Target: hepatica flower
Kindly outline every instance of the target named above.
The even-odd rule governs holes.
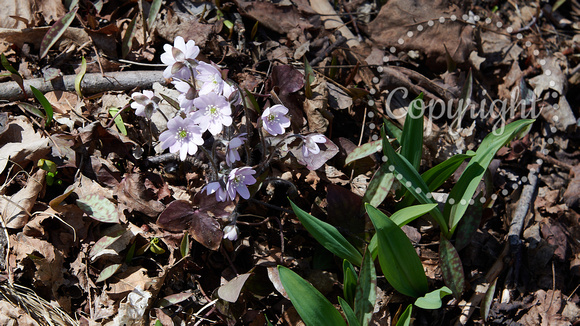
[[[222,130],[223,126],[230,126],[232,123],[230,103],[222,96],[220,96],[212,92],[201,96],[193,100],[194,106],[198,109],[192,116],[195,122],[200,126],[203,131],[209,130],[212,135],[216,135]]]
[[[135,101],[131,103],[131,107],[135,110],[135,114],[138,116],[147,117],[145,118],[150,119],[152,115],[158,108],[158,103],[160,102],[160,98],[156,97],[153,92],[148,90],[144,90],[143,93],[136,92],[132,94],[132,99]]]
[[[242,167],[240,168],[236,168],[231,170],[228,177],[226,184],[226,191],[229,197],[233,199],[235,198],[236,192],[244,199],[249,199],[250,195],[247,185],[251,185],[255,183],[256,179],[252,176],[256,171],[249,167]]]
[[[302,153],[304,157],[308,157],[311,153],[315,155],[319,153],[320,153],[320,149],[317,143],[326,143],[326,139],[323,135],[319,134],[312,134],[308,135],[303,138],[303,142]]]
[[[234,224],[230,224],[226,226],[225,226],[223,230],[224,235],[223,238],[228,240],[233,241],[237,240],[239,234],[239,230],[237,226]]]
[[[204,141],[202,137],[202,131],[200,127],[194,123],[193,118],[186,118],[184,119],[177,115],[176,117],[168,121],[167,126],[168,129],[159,136],[159,138],[162,143],[161,145],[162,149],[169,148],[170,152],[173,153],[179,152],[181,160],[185,160],[188,154],[193,155],[197,152],[198,146],[203,145]]]
[[[222,95],[223,90],[224,86],[224,82],[222,78],[221,73],[217,68],[210,64],[203,62],[199,62],[196,68],[196,74],[195,78],[199,85],[199,94],[204,95],[213,92],[217,94]]]
[[[180,93],[178,97],[179,106],[186,114],[191,112],[194,108],[193,105],[193,101],[196,95],[195,89],[187,82],[182,80],[174,80],[173,83],[175,87]]]
[[[207,192],[208,196],[214,193],[216,194],[216,200],[221,202],[225,202],[228,198],[226,190],[226,187],[222,180],[217,181],[213,182],[207,184],[202,190]]]
[[[264,110],[261,117],[263,124],[264,129],[269,133],[274,136],[279,135],[284,133],[286,128],[290,126],[290,121],[286,115],[289,109],[282,105],[278,104]]]
[[[195,65],[196,63],[195,59],[201,50],[196,46],[194,40],[189,40],[186,44],[182,36],[177,36],[174,41],[174,46],[167,44],[164,45],[165,52],[160,57],[161,61],[168,66],[164,71],[163,75],[165,78],[169,78],[187,66],[188,64]]]
[[[246,133],[243,133],[236,137],[235,137],[229,141],[227,146],[226,153],[226,162],[230,167],[235,162],[240,160],[240,156],[238,152],[238,148],[241,147],[246,139]]]

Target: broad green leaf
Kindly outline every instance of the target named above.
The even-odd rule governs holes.
[[[4,69],[8,70],[11,74],[17,75],[21,77],[21,76],[18,71],[14,68],[13,68],[4,54],[2,54],[4,53],[0,54],[0,61]]]
[[[464,216],[460,221],[457,227],[455,242],[455,247],[457,251],[459,251],[466,247],[471,241],[479,226],[482,218],[483,210],[483,205],[480,200],[482,197],[481,193],[474,199],[474,203],[475,204],[471,205],[471,209],[467,210]]]
[[[425,294],[428,290],[427,278],[424,271],[420,259],[407,236],[398,226],[379,210],[368,204],[365,205],[368,214],[376,230],[378,246],[378,254],[379,260],[383,273],[388,281],[396,290],[405,295],[413,297],[419,297]]]
[[[415,169],[417,172],[419,169],[422,153],[423,141],[423,115],[425,107],[423,99],[423,92],[417,98],[410,103],[404,125],[400,142],[401,146],[401,155],[407,159]]]
[[[358,282],[358,277],[355,272],[354,267],[348,260],[344,259],[343,262],[343,279],[344,277],[343,286],[343,293],[346,300],[350,305],[354,305],[354,301]]]
[[[339,311],[335,309],[333,305],[315,288],[308,282],[291,270],[283,266],[278,266],[278,270],[281,282],[290,300],[298,313],[306,325],[311,326],[347,326]]]
[[[347,158],[345,160],[345,166],[352,162],[363,158],[373,154],[381,150],[382,148],[382,139],[378,139],[380,140],[373,141],[362,145],[355,148],[352,152],[348,154]]]
[[[428,293],[424,296],[419,298],[415,301],[415,305],[420,308],[425,309],[437,309],[441,308],[442,304],[442,298],[453,293],[448,287],[445,286],[441,288]]]
[[[113,107],[109,108],[109,114],[114,118],[114,122],[120,133],[126,136],[127,134],[127,130],[121,115],[117,113],[119,112],[119,108],[116,107]]]
[[[465,160],[475,156],[475,152],[469,151],[465,154],[459,154],[452,157],[424,172],[421,176],[427,185],[430,191],[435,191],[456,171],[463,162]],[[402,207],[406,207],[411,205],[415,200],[408,190],[403,201],[397,206]]]
[[[34,95],[39,102],[40,102],[44,109],[46,113],[46,126],[48,126],[52,120],[53,116],[53,109],[51,104],[50,103],[42,93],[37,89],[32,86],[30,86],[31,89]]]
[[[402,131],[399,127],[389,120],[388,119],[384,119],[384,124],[386,131],[386,132],[390,137],[395,138],[396,142],[395,146],[400,145],[398,142],[401,140],[402,135]]]
[[[94,219],[101,222],[106,223],[120,223],[120,216],[115,205],[110,201],[104,197],[100,195],[96,194],[92,194],[77,200],[78,207]]]
[[[128,26],[122,41],[122,58],[124,58],[128,55],[132,48],[133,40],[136,30],[136,23],[138,16],[139,15],[135,15],[135,16],[131,21]]]
[[[259,105],[255,97],[251,92],[246,89],[244,89],[245,92],[248,100],[249,100],[252,105],[257,113],[260,114],[261,114],[261,110]]]
[[[95,257],[99,257],[103,252],[117,241],[122,238],[122,237],[127,231],[123,226],[119,224],[110,229],[108,233],[102,237],[94,244],[89,253],[89,257],[91,258],[91,261],[95,260]]]
[[[157,18],[162,2],[162,0],[154,0],[152,1],[147,21],[147,28],[150,32],[153,25],[153,24]]]
[[[338,300],[341,307],[343,311],[349,326],[358,326],[362,325],[359,322],[355,313],[349,305],[343,298],[339,297],[338,296]]]
[[[436,204],[432,197],[428,196],[430,192],[428,187],[415,168],[411,165],[407,159],[400,154],[396,153],[388,141],[383,141],[383,150],[388,159],[387,163],[384,165],[389,165],[389,170],[393,170],[396,174],[402,185],[422,204]],[[442,214],[436,206],[431,212],[430,212],[443,230],[448,229]],[[385,139],[385,132],[383,127],[382,130],[382,138]]]
[[[78,74],[76,75],[74,85],[78,96],[82,99],[83,97],[81,89],[81,84],[86,72],[87,67],[86,60],[84,56],[82,56],[82,58],[80,70]]]
[[[115,264],[108,266],[102,270],[98,277],[96,281],[96,283],[104,281],[114,275],[122,265],[123,264]]]
[[[39,159],[37,166],[44,170],[48,172],[55,173],[57,172],[57,164],[52,161],[45,159]]]
[[[154,326],[163,326],[162,322],[158,319],[157,319]]]
[[[371,319],[374,309],[376,298],[376,291],[377,283],[375,267],[370,250],[369,252],[368,248],[363,258],[363,262],[358,279],[358,284],[354,304],[354,308],[355,314],[359,321],[360,325],[368,325]]]
[[[159,238],[156,237],[152,239],[150,243],[150,247],[149,249],[155,254],[161,254],[165,253],[165,249],[162,248],[159,244]]]
[[[396,212],[389,217],[395,224],[400,227],[431,211],[438,204],[422,204],[408,207],[401,209]],[[378,251],[378,243],[376,233],[372,238],[370,242],[368,247],[374,260],[377,257]]]
[[[44,113],[35,106],[28,103],[22,102],[17,102],[17,104],[22,110],[30,113],[42,119],[45,119],[46,117]]]
[[[465,278],[462,263],[459,255],[449,240],[441,235],[439,253],[440,259],[440,265],[445,283],[451,290],[455,298],[460,299],[462,293],[465,285]]]
[[[475,193],[476,189],[491,161],[499,149],[504,146],[520,133],[526,130],[536,120],[527,119],[523,119],[511,123],[506,126],[501,134],[497,135],[492,132],[485,137],[478,149],[475,156],[471,159],[463,173],[456,184],[451,191],[444,209],[444,215],[449,226],[449,237],[453,234],[457,225],[467,209],[469,203]]]
[[[77,11],[79,7],[77,7],[70,11],[52,25],[47,32],[43,38],[41,42],[40,49],[40,57],[41,59],[45,57],[50,49],[58,40],[70,25],[74,19]]]
[[[411,324],[412,309],[413,305],[411,304],[409,304],[405,310],[399,317],[395,326],[410,326]]]
[[[182,257],[184,257],[188,256],[190,248],[190,244],[189,235],[187,231],[185,231],[180,245],[180,252]]]
[[[385,199],[390,191],[395,177],[393,173],[389,172],[387,164],[383,164],[375,173],[372,178],[368,186],[363,199],[363,203],[368,203],[376,207],[380,205]]]
[[[487,321],[489,317],[489,313],[493,300],[495,293],[497,282],[497,277],[496,277],[487,290],[481,304],[481,314],[484,321]]]
[[[316,218],[302,210],[291,201],[290,202],[294,212],[308,232],[325,248],[342,259],[346,259],[354,265],[360,266],[362,262],[362,256],[358,250],[344,238],[337,229],[333,226]]]

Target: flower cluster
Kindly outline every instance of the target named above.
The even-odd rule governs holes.
[[[177,100],[179,110],[176,115],[167,121],[167,129],[159,135],[161,148],[177,154],[183,162],[188,156],[196,154],[201,147],[205,153],[205,159],[209,160],[211,169],[207,174],[211,180],[202,190],[209,195],[215,195],[218,202],[235,201],[238,196],[244,199],[249,199],[251,195],[248,186],[256,183],[256,170],[241,163],[240,151],[244,146],[249,137],[248,133],[239,131],[233,120],[232,112],[240,112],[242,96],[236,87],[226,81],[226,77],[217,65],[196,60],[200,50],[193,40],[186,41],[181,37],[176,37],[173,45],[165,44],[161,60],[166,66],[162,76],[169,79],[179,93]],[[278,104],[265,108],[257,122],[257,127],[267,133],[259,132],[263,146],[262,150],[273,149],[267,160],[271,159],[276,152],[276,146],[281,152],[285,140],[298,138],[302,141],[293,153],[299,161],[310,169],[317,169],[329,158],[320,155],[331,142],[321,134],[297,135],[286,133],[291,124],[288,107]],[[154,112],[159,109],[160,98],[151,91],[146,90],[141,93],[133,93],[131,107],[136,110],[134,114],[150,120]],[[224,238],[235,241],[239,234],[235,215],[230,224],[224,228]],[[325,149],[320,149],[319,144],[325,144]],[[216,150],[224,151],[218,156]],[[245,149],[250,149],[246,144]]]

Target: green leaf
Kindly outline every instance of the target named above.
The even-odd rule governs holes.
[[[387,163],[384,165],[389,165],[389,170],[394,169],[393,171],[397,173],[397,180],[401,176],[401,183],[421,204],[437,204],[432,198],[427,196],[430,192],[427,185],[414,167],[410,164],[408,160],[400,154],[396,153],[388,141],[383,141],[383,150],[388,159]],[[436,207],[431,210],[431,214],[440,225],[443,230],[447,230],[447,224],[446,224],[442,214],[437,207]],[[385,139],[385,132],[383,127],[382,130],[382,138]]]
[[[383,164],[375,173],[370,181],[362,201],[365,203],[368,203],[376,207],[380,205],[385,199],[388,195],[393,183],[395,177],[393,173],[389,172],[387,164]]]
[[[421,176],[427,185],[430,191],[435,191],[456,171],[463,162],[465,160],[475,156],[475,152],[469,151],[465,154],[459,154],[452,157],[424,172]],[[411,193],[407,192],[404,198],[398,206],[401,207],[406,207],[412,204],[415,200]]]
[[[162,322],[158,319],[157,319],[154,326],[163,326]]]
[[[3,67],[10,72],[10,73],[21,77],[21,76],[17,70],[11,66],[11,65],[4,54],[0,54],[0,61]]]
[[[22,109],[22,110],[30,113],[42,119],[45,119],[46,117],[44,113],[36,107],[33,105],[23,102],[17,102],[18,107]]]
[[[74,19],[77,11],[79,7],[77,7],[70,11],[52,25],[47,32],[43,38],[41,42],[40,49],[40,57],[41,59],[45,57],[50,49],[58,40],[70,25]]]
[[[411,322],[412,310],[413,305],[411,304],[409,304],[405,310],[399,317],[395,326],[410,326]]]
[[[120,223],[120,217],[116,207],[113,203],[104,197],[100,195],[96,194],[92,194],[77,200],[78,207],[94,219],[101,222],[106,223]]]
[[[127,136],[127,130],[121,115],[117,113],[119,112],[119,108],[116,107],[113,107],[109,108],[109,113],[113,118],[114,116],[114,122],[117,128],[123,135]]]
[[[341,326],[346,324],[339,311],[335,309],[333,305],[315,288],[308,282],[291,270],[283,266],[278,266],[280,280],[290,300],[298,313],[306,325],[311,326]]]
[[[358,282],[358,277],[355,272],[354,267],[348,260],[344,259],[343,262],[343,275],[344,280],[343,285],[343,293],[346,300],[350,305],[354,305],[355,296]]]
[[[349,305],[343,298],[339,297],[338,298],[339,304],[340,304],[346,318],[349,326],[358,326],[362,325],[359,322],[355,313]]]
[[[493,300],[495,293],[497,282],[497,277],[496,277],[487,290],[481,304],[481,314],[484,321],[487,321],[489,317],[489,313]]]
[[[153,0],[150,8],[147,20],[147,28],[150,32],[153,25],[153,24],[157,18],[160,8],[162,4],[162,0]]]
[[[444,280],[446,284],[451,290],[455,298],[460,299],[462,293],[465,285],[465,278],[462,263],[459,255],[449,240],[442,236],[440,240],[439,257],[440,255],[440,265]]]
[[[291,201],[290,202],[294,212],[308,232],[325,248],[342,259],[346,259],[354,265],[360,266],[362,262],[362,256],[358,250],[344,238],[337,229],[333,226],[316,218],[302,210]]]
[[[114,275],[122,265],[123,264],[113,264],[103,269],[99,275],[99,276],[96,281],[96,283],[104,281]]]
[[[259,105],[255,97],[251,92],[246,89],[244,89],[245,92],[248,100],[249,100],[251,105],[254,107],[255,111],[259,114],[261,114],[261,110]]]
[[[81,84],[86,72],[87,67],[86,60],[84,56],[82,56],[82,58],[80,70],[78,74],[76,75],[74,85],[78,96],[82,99],[83,97],[81,90]]]
[[[394,138],[397,142],[396,147],[397,145],[399,140],[401,140],[402,135],[402,131],[399,127],[389,120],[388,119],[384,119],[384,125],[387,133],[390,137]]]
[[[37,166],[44,170],[48,172],[55,173],[57,172],[57,164],[52,161],[45,159],[39,159]]]
[[[483,205],[480,200],[482,196],[481,192],[475,199],[471,209],[467,210],[464,216],[458,225],[456,234],[455,243],[455,247],[457,251],[459,251],[466,247],[472,240],[473,236],[476,232],[480,224],[482,218],[483,210]]]
[[[134,256],[136,248],[136,242],[133,242],[130,248],[129,249],[127,254],[125,258],[125,262],[126,264],[130,264]]]
[[[126,31],[122,41],[122,58],[124,58],[128,55],[132,48],[132,44],[133,40],[136,30],[136,23],[138,16],[136,14],[129,24]]]
[[[48,126],[52,120],[53,118],[53,109],[51,104],[50,103],[42,93],[37,89],[32,86],[30,86],[31,89],[34,95],[39,102],[40,102],[44,109],[46,113],[46,126]]]
[[[172,98],[166,95],[162,94],[160,94],[162,98],[166,101],[173,107],[178,110],[181,110],[181,108],[178,102]]]
[[[564,4],[567,0],[557,0],[552,9],[552,12],[555,12],[560,6]]]
[[[151,240],[150,244],[150,248],[149,249],[155,254],[161,254],[165,253],[165,251],[159,244],[159,238],[155,237]]]
[[[404,208],[399,210],[390,216],[390,219],[400,227],[409,223],[417,218],[422,216],[426,214],[437,207],[437,204],[419,204],[421,205],[416,205]]]
[[[255,40],[258,30],[259,25],[259,21],[256,21],[252,29],[250,37],[250,40]]]
[[[185,231],[180,245],[180,252],[182,257],[185,257],[189,255],[190,242],[188,233],[189,232]]]
[[[427,292],[428,288],[427,278],[424,272],[422,264],[412,244],[404,232],[389,218],[379,210],[368,204],[365,205],[368,214],[376,230],[378,245],[378,254],[379,260],[383,273],[388,281],[396,290],[405,295],[413,297],[419,297],[423,295]]]
[[[338,72],[338,68],[336,67],[334,67],[338,65],[338,59],[336,55],[333,55],[332,58],[330,65],[331,67],[329,71],[328,75],[330,79],[335,79],[336,76]]]
[[[400,142],[401,146],[401,155],[409,161],[417,172],[419,169],[422,153],[423,141],[423,114],[424,109],[423,92],[417,98],[410,103],[404,125]]]
[[[449,226],[449,237],[453,234],[457,225],[463,216],[483,176],[491,161],[499,149],[504,146],[521,132],[526,130],[536,120],[527,119],[523,119],[511,123],[505,127],[502,133],[498,135],[491,133],[486,136],[476,152],[476,155],[471,159],[463,173],[449,195],[443,213]]]
[[[462,89],[461,95],[459,100],[457,110],[455,113],[455,117],[449,128],[452,130],[458,130],[461,126],[461,122],[465,113],[469,106],[471,102],[472,91],[473,87],[473,82],[472,75],[470,70],[467,77],[464,85]]]
[[[354,304],[354,308],[355,314],[359,321],[360,325],[368,325],[371,319],[374,309],[376,298],[376,291],[377,283],[375,267],[370,250],[369,252],[368,248],[363,258],[360,274],[358,278],[358,284]]]
[[[452,293],[452,291],[447,287],[445,286],[441,288],[428,293],[424,296],[419,298],[415,301],[415,305],[420,308],[425,309],[437,309],[441,308],[442,304],[442,298]]]
[[[380,140],[373,141],[362,145],[355,148],[352,152],[348,154],[347,158],[345,160],[345,166],[352,162],[363,158],[371,155],[381,150],[382,146],[382,139],[378,139]]]

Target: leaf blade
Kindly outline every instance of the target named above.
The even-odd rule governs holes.
[[[58,40],[62,36],[66,30],[70,25],[74,19],[77,11],[79,7],[75,7],[72,11],[70,11],[61,18],[54,23],[49,29],[43,38],[41,42],[40,51],[40,57],[41,59],[45,57],[50,49]]]

